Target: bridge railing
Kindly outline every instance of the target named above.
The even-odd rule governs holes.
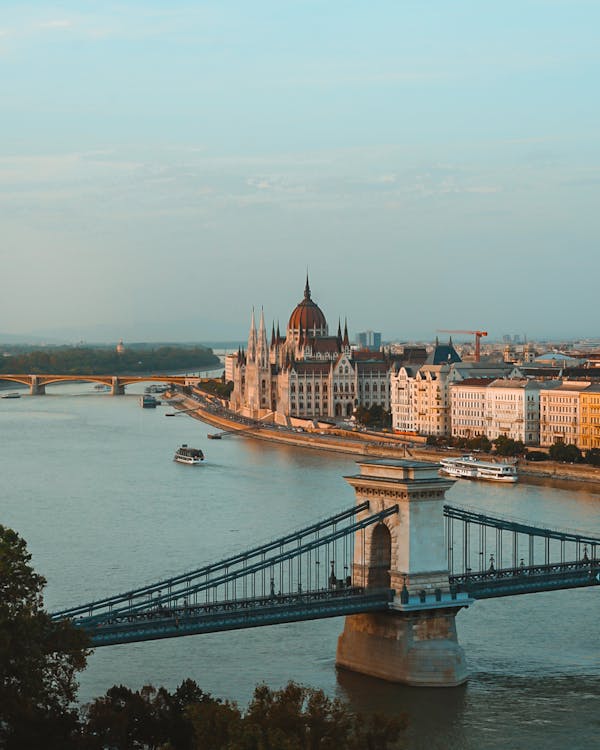
[[[600,537],[591,535],[585,532],[565,531],[548,527],[538,527],[523,521],[492,516],[476,510],[445,505],[447,552],[451,577],[469,576],[480,575],[498,574],[500,570],[515,571],[532,570],[547,566],[597,562],[600,557]]]

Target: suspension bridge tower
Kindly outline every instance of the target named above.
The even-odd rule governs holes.
[[[353,567],[353,584],[368,588],[390,588],[396,591],[388,612],[347,615],[344,629],[338,640],[336,663],[341,667],[391,681],[417,686],[452,687],[466,682],[467,674],[464,653],[457,640],[455,617],[460,608],[472,603],[468,596],[450,592],[443,508],[446,490],[455,482],[439,477],[437,464],[417,461],[383,460],[359,462],[360,474],[344,478],[355,488],[357,504],[369,500],[369,509],[362,511],[363,516],[398,505],[398,512],[365,529],[355,537]]]

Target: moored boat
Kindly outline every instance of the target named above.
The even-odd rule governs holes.
[[[144,408],[154,408],[162,403],[152,395],[144,394],[139,400],[140,405]]]
[[[466,455],[458,458],[448,458],[444,459],[440,462],[441,470],[444,474],[457,478],[476,479],[505,482],[516,482],[518,478],[516,463],[487,461],[481,460],[470,455]]]
[[[204,460],[204,453],[199,449],[190,447],[186,444],[182,444],[182,446],[175,451],[174,461],[181,463],[193,465],[197,465]]]
[[[17,392],[13,392],[5,394],[0,398],[7,399],[16,399],[21,397],[21,394]]]

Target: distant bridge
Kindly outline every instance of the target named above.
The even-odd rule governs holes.
[[[44,395],[46,386],[57,383],[80,382],[91,382],[105,385],[110,388],[112,395],[123,395],[127,385],[149,382],[171,383],[181,386],[211,382],[212,378],[198,378],[187,376],[176,376],[164,374],[142,375],[144,376],[131,375],[63,374],[0,374],[0,381],[19,383],[29,387],[31,395]]]

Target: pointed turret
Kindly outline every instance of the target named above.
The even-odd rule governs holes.
[[[254,307],[252,311],[251,323],[248,340],[247,355],[247,359],[250,361],[254,361],[256,357],[257,339],[257,335],[255,322]]]
[[[274,322],[272,324],[271,341],[270,345],[271,349],[273,349],[276,343],[275,335],[275,331]]]
[[[349,349],[350,346],[349,341],[347,325],[347,319],[345,319],[344,333],[343,340],[343,345],[345,349]]]
[[[257,339],[256,360],[261,368],[266,368],[268,365],[268,352],[266,330],[264,320],[264,312],[261,307],[261,314]]]

